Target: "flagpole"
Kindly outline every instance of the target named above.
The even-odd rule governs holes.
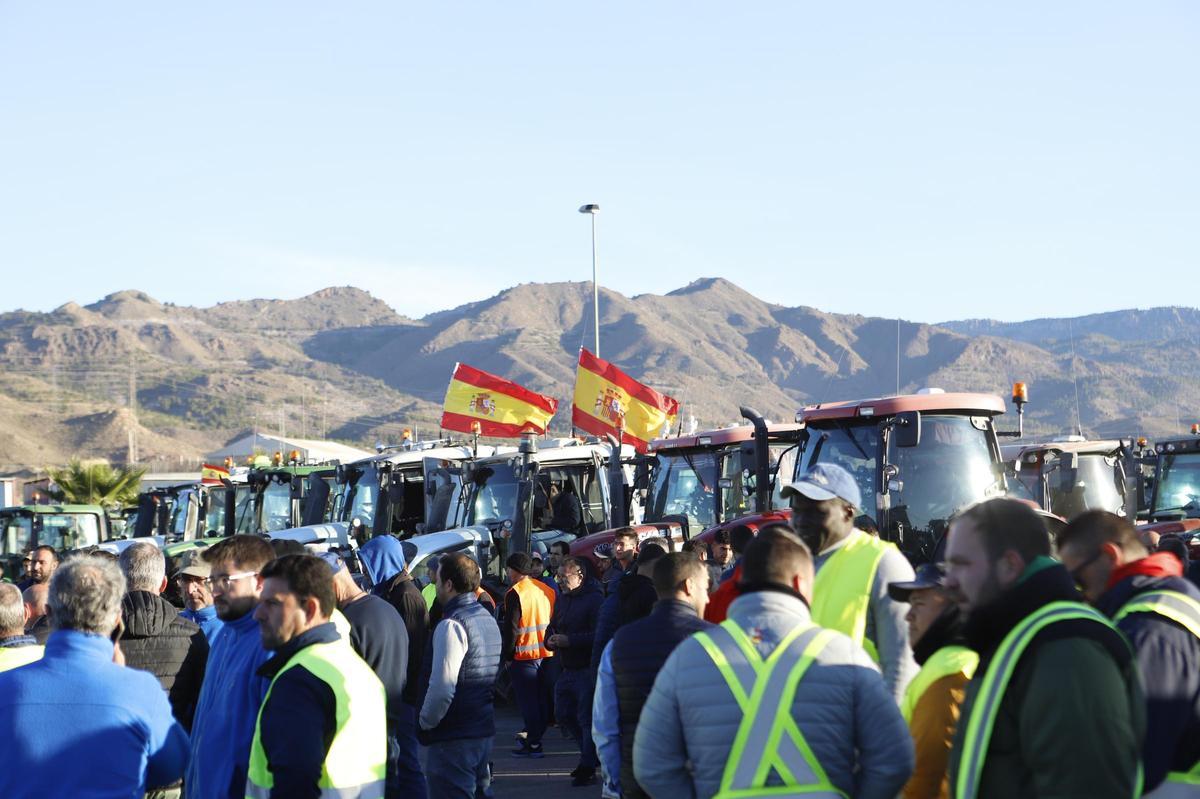
[[[589,214],[591,218],[592,248],[592,276],[593,298],[594,338],[594,354],[600,358],[599,336],[598,299],[597,266],[596,216],[600,207],[596,204],[587,204],[579,208],[579,213]]]

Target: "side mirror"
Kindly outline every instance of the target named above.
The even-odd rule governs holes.
[[[895,418],[892,433],[894,442],[897,447],[906,448],[915,447],[919,445],[921,437],[921,416],[919,411],[908,411],[897,414]]]

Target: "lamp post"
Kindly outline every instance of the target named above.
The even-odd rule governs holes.
[[[598,301],[596,233],[596,216],[599,210],[599,204],[585,204],[579,208],[579,213],[591,215],[592,245],[592,262],[593,272],[592,276],[593,290],[594,341],[594,354],[599,358],[599,334]]]

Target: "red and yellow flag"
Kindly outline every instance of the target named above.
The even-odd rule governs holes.
[[[524,432],[543,434],[557,409],[558,400],[538,394],[512,382],[457,362],[446,394],[441,424],[444,429],[467,433],[473,432],[473,424],[478,423],[481,435],[495,437],[518,437]]]
[[[220,484],[223,478],[229,478],[229,470],[222,467],[204,463],[201,469],[201,483],[206,484]]]
[[[594,435],[618,434],[618,425],[623,428],[622,442],[632,445],[640,452],[646,451],[650,442],[675,420],[679,406],[678,401],[638,382],[613,365],[597,357],[585,349],[580,350],[571,421],[575,427]]]

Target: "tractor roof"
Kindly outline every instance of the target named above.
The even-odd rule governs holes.
[[[950,393],[932,391],[927,393],[838,402],[822,403],[807,406],[797,413],[797,420],[807,424],[827,419],[846,419],[860,417],[866,418],[891,416],[902,412],[915,411],[926,413],[938,412],[993,416],[1003,414],[1006,409],[1004,401],[996,395],[973,393]]]
[[[714,430],[702,431],[683,436],[655,439],[650,446],[652,451],[709,447],[717,447],[745,442],[753,439],[754,425],[742,424]],[[777,434],[800,430],[803,426],[796,423],[768,423],[769,434]]]

